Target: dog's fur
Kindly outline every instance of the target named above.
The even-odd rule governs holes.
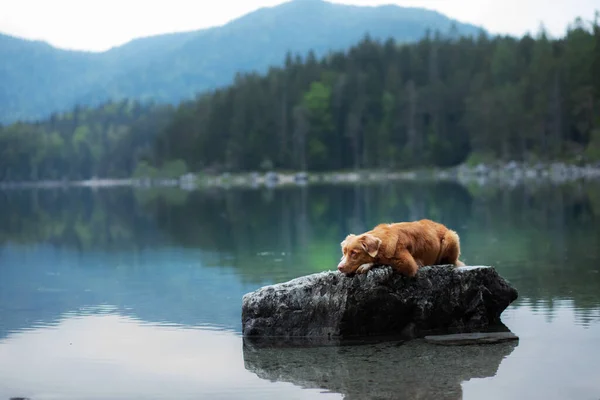
[[[397,271],[409,277],[414,277],[419,267],[427,265],[441,265],[450,264],[463,267],[464,263],[459,260],[460,254],[460,239],[456,232],[439,223],[426,219],[418,221],[387,224],[381,224],[369,231],[359,235],[349,234],[341,244],[343,256],[338,266],[339,271],[348,275],[355,273],[366,273],[375,265],[389,265]]]

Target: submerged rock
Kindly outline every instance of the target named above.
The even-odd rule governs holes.
[[[245,337],[265,337],[289,339],[302,338],[313,340],[348,339],[371,336],[391,336],[409,338],[422,337],[428,334],[476,332],[489,329],[500,323],[500,315],[518,296],[517,290],[498,274],[493,267],[472,267],[434,266],[421,268],[415,278],[409,278],[395,272],[389,266],[375,268],[363,275],[346,276],[337,271],[318,273],[294,279],[288,282],[264,287],[244,296],[242,302],[242,332]]]
[[[477,332],[473,333],[467,333],[444,335],[425,336],[425,340],[429,343],[448,346],[459,345],[484,344],[492,344],[510,341],[517,341],[519,337],[511,332]]]

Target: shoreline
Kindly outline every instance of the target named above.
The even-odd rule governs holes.
[[[429,168],[400,171],[372,170],[317,172],[275,172],[224,173],[217,175],[205,175],[201,173],[188,173],[178,178],[160,178],[156,179],[146,178],[106,178],[71,181],[66,180],[50,181],[0,182],[0,189],[89,187],[94,188],[125,187],[143,188],[178,188],[189,191],[205,188],[216,188],[244,187],[251,188],[266,187],[299,186],[314,184],[344,184],[408,180],[413,181],[454,182],[464,185],[477,185],[514,186],[527,182],[544,182],[556,184],[579,181],[600,180],[600,163],[581,165],[569,164],[560,162],[529,164],[512,162],[505,163],[481,164],[474,166],[461,165],[450,168]]]

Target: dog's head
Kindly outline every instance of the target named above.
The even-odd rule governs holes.
[[[361,265],[366,264],[373,263],[376,256],[377,256],[382,240],[370,234],[363,234],[359,235],[349,234],[341,244],[343,256],[338,266],[338,270],[345,274],[353,274]]]

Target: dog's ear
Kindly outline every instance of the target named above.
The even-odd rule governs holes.
[[[349,234],[340,244],[342,248],[346,245],[348,239],[357,236],[353,234]]]
[[[382,240],[370,234],[367,234],[362,237],[361,243],[366,252],[372,257],[375,257],[378,253]]]

